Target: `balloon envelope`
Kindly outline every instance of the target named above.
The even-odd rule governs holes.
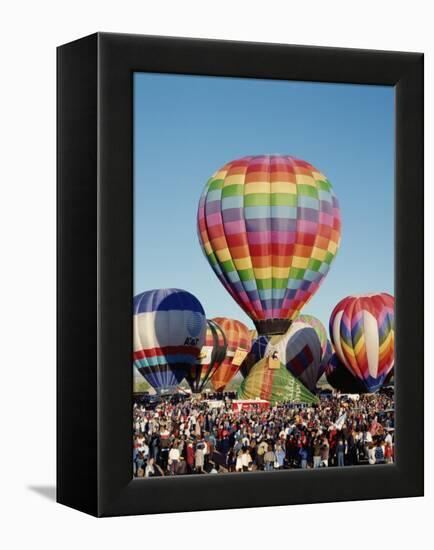
[[[335,389],[343,393],[365,393],[365,388],[361,381],[352,374],[339,359],[336,354],[333,353],[325,369],[325,372],[328,383]]]
[[[222,329],[213,321],[207,319],[207,327],[204,345],[195,364],[187,371],[186,379],[194,393],[198,393],[202,391],[207,382],[214,374],[223,361],[226,355],[227,346],[226,339]]]
[[[222,330],[225,336],[227,345],[225,358],[219,367],[212,376],[211,381],[213,387],[215,391],[223,391],[226,386],[239,370],[240,366],[251,347],[251,337],[248,328],[242,323],[236,320],[218,317],[212,319]]]
[[[263,399],[271,402],[271,404],[291,402],[294,403],[313,403],[317,402],[317,398],[305,388],[303,384],[290,374],[282,363],[278,363],[277,368],[270,368],[268,362],[268,358],[264,358],[254,365],[247,377],[242,383],[237,394],[237,399]]]
[[[158,391],[172,390],[182,381],[187,371],[196,361],[204,341],[206,326],[206,320],[203,308],[195,296],[186,291],[178,289],[158,289],[145,292],[134,297],[133,304],[133,328],[134,350],[133,358],[135,366],[148,382]]]
[[[260,334],[283,334],[318,288],[327,273],[339,247],[341,226],[339,206],[331,185],[326,176],[309,163],[290,156],[264,155],[246,157],[227,163],[209,179],[201,196],[198,209],[198,235],[204,253],[215,273],[233,298],[254,322]]]
[[[388,293],[379,293],[347,297],[337,304],[331,315],[329,327],[330,335],[337,357],[353,375],[361,381],[366,391],[373,392],[379,389],[394,365],[394,298]]]
[[[261,336],[254,340],[251,350],[243,365],[243,371],[247,373],[252,366],[261,359],[277,352],[279,358],[293,376],[298,379],[313,393],[316,389],[316,384],[323,373],[325,368],[324,361],[327,354],[331,352],[327,345],[327,333],[321,322],[311,315],[299,315],[287,332],[282,336],[275,336],[271,338],[266,336]]]

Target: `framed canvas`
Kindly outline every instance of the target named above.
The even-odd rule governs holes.
[[[107,516],[419,496],[423,491],[423,54],[98,33],[58,48],[58,241],[57,502],[97,516]]]

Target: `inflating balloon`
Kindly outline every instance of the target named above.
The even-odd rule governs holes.
[[[335,389],[343,393],[364,393],[365,389],[361,381],[352,374],[339,359],[336,354],[333,353],[325,369],[325,373],[328,383]]]
[[[259,360],[265,356],[265,352],[270,339],[270,337],[264,335],[258,336],[256,330],[256,337],[252,338],[251,348],[241,365],[240,370],[241,373],[244,378],[247,376],[254,364],[256,364]]]
[[[198,211],[198,235],[204,253],[215,273],[233,298],[254,322],[259,334],[283,334],[316,291],[327,273],[339,247],[341,226],[339,206],[331,185],[326,176],[307,162],[290,156],[267,155],[245,157],[225,164],[209,179],[201,196]]]
[[[288,330],[283,336],[275,336],[271,337],[261,336],[254,340],[252,347],[242,366],[245,377],[253,365],[261,359],[267,357],[276,352],[279,358],[293,376],[300,380],[310,391],[315,392],[317,382],[323,373],[325,368],[324,360],[331,352],[327,345],[327,333],[321,322],[311,315],[299,315]]]
[[[316,397],[304,387],[304,385],[288,372],[284,365],[278,361],[276,367],[269,367],[268,358],[264,358],[254,365],[247,377],[242,383],[237,394],[237,399],[263,399],[269,401],[273,405],[277,403],[306,403],[310,404],[318,401]]]
[[[222,329],[213,321],[207,319],[207,327],[204,346],[202,348],[196,363],[187,371],[186,379],[193,393],[200,393],[204,388],[207,382],[213,375],[219,367],[225,358],[227,347],[226,338]]]
[[[197,359],[204,342],[206,323],[205,313],[202,306],[195,296],[186,291],[177,289],[159,289],[145,292],[134,297],[133,304],[133,328],[134,350],[133,358],[135,366],[148,382],[158,391],[172,391],[180,383]]]
[[[222,363],[212,376],[211,381],[213,387],[215,391],[223,391],[226,386],[237,373],[251,346],[251,337],[248,329],[244,324],[239,321],[231,319],[218,317],[211,320],[222,329],[225,336],[227,345],[226,354]]]
[[[346,297],[334,309],[330,318],[330,335],[337,357],[354,376],[363,384],[365,391],[373,392],[379,389],[394,365],[394,298],[386,293],[380,293]]]

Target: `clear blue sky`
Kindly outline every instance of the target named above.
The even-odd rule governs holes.
[[[167,287],[183,288],[195,294],[204,306],[207,317],[228,316],[252,324],[217,279],[201,251],[196,233],[196,215],[198,199],[207,180],[213,172],[228,161],[247,155],[278,153],[292,155],[306,160],[327,175],[340,202],[343,227],[341,247],[325,281],[303,312],[313,314],[326,324],[332,309],[340,299],[350,294],[377,291],[394,291],[394,87],[349,85],[136,73],[134,83],[134,294],[149,289]]]

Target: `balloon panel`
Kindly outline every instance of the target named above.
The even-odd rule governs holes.
[[[258,336],[258,332],[254,331],[257,335],[252,338],[251,348],[240,368],[241,373],[245,379],[246,375],[247,376],[254,364],[255,364],[261,359],[265,356],[265,352],[270,338],[266,336]]]
[[[322,358],[318,374],[318,380],[324,374],[333,354],[333,350],[331,342],[327,338],[327,342],[325,352]]]
[[[300,322],[304,323],[312,327],[316,332],[320,342],[322,350],[322,355],[326,354],[327,344],[328,342],[326,329],[322,323],[315,317],[311,315],[305,314],[301,314],[296,318],[295,323]]]

